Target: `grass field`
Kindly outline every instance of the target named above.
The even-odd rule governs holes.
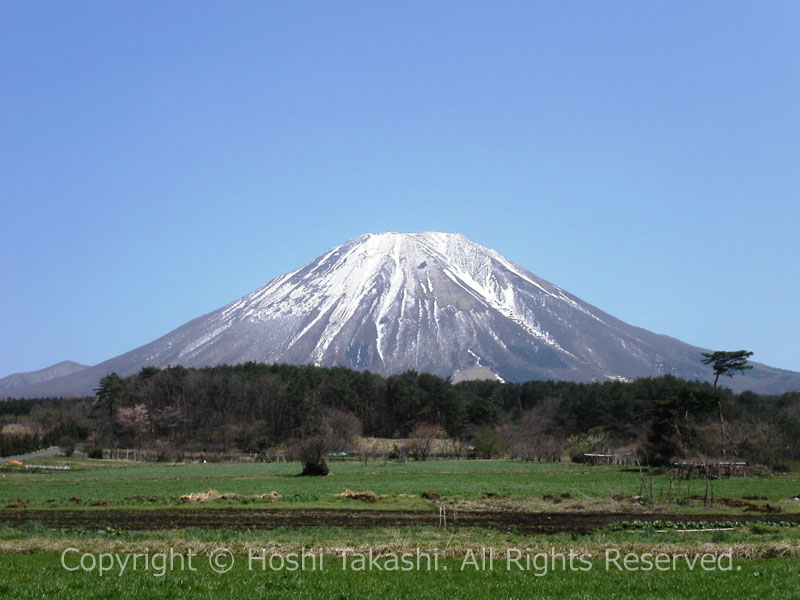
[[[382,598],[388,600],[414,598],[474,598],[478,599],[545,598],[607,598],[639,600],[645,598],[758,598],[762,600],[794,598],[800,593],[800,574],[797,563],[788,559],[772,560],[735,561],[733,572],[697,572],[682,568],[666,572],[622,572],[606,569],[600,560],[593,563],[592,570],[584,572],[565,572],[557,570],[540,577],[529,571],[507,570],[502,566],[490,571],[461,570],[462,561],[450,559],[442,562],[438,571],[398,572],[358,572],[342,570],[336,561],[321,572],[274,572],[248,569],[245,560],[226,574],[216,574],[204,563],[198,563],[197,571],[190,573],[169,573],[162,577],[141,571],[122,576],[67,572],[61,568],[59,554],[43,553],[35,555],[2,556],[0,567],[4,575],[0,585],[0,597],[21,600],[47,598],[71,599],[150,598],[192,599],[224,596],[230,600],[261,598],[321,599]]]
[[[42,462],[71,465],[73,470],[48,472],[0,471],[0,508],[18,502],[32,508],[88,506],[102,501],[114,506],[167,506],[177,504],[181,495],[214,489],[222,493],[253,495],[275,491],[282,497],[275,507],[323,506],[356,508],[364,505],[339,496],[344,489],[372,491],[384,497],[382,502],[369,505],[369,509],[430,508],[430,504],[417,498],[426,491],[456,500],[477,502],[492,496],[525,508],[554,510],[580,503],[597,506],[610,503],[613,496],[637,496],[641,490],[641,476],[636,469],[616,467],[590,467],[569,463],[523,463],[515,461],[437,461],[397,463],[341,461],[331,463],[331,476],[320,478],[297,477],[300,467],[295,463],[194,463],[171,465],[117,461],[71,461],[63,459],[50,459]],[[760,497],[780,506],[784,512],[800,512],[800,502],[793,500],[800,492],[800,476],[793,474],[763,478],[730,478],[712,482],[715,497]],[[672,482],[672,496],[680,497],[705,494],[705,481]],[[670,477],[664,475],[652,478],[654,501],[665,496],[670,488]],[[571,502],[558,502],[563,494],[569,494]],[[690,502],[692,510],[700,509],[702,503]],[[672,502],[671,509],[681,511],[681,506]],[[552,496],[557,501],[543,500],[543,496]],[[649,480],[644,491],[649,495]]]
[[[713,483],[714,497],[768,504],[781,513],[760,515],[767,523],[738,523],[754,513],[724,503],[705,506],[702,500],[684,498],[705,494],[705,481],[671,483],[668,475],[657,476],[645,482],[646,499],[637,498],[643,486],[640,472],[627,468],[502,461],[432,461],[420,463],[332,462],[330,477],[298,478],[299,465],[219,463],[173,465],[51,458],[40,462],[71,466],[71,471],[0,470],[0,520],[15,514],[83,515],[85,525],[45,526],[32,519],[0,527],[0,598],[191,598],[223,595],[231,599],[250,597],[335,598],[371,597],[472,598],[794,598],[800,595],[800,527],[781,521],[799,513],[800,476],[794,474],[759,478],[722,479]],[[197,571],[167,570],[163,577],[141,570],[100,575],[95,571],[68,571],[60,565],[63,551],[79,555],[192,552],[197,556]],[[603,555],[615,550],[640,556],[650,553],[732,555],[734,570],[692,570],[682,563],[664,572],[606,570]],[[388,555],[419,550],[440,555],[444,569],[399,572],[342,570],[340,552]],[[613,513],[611,521],[591,531],[531,534],[514,524],[527,515],[563,515],[576,518],[586,512]],[[541,577],[532,570],[506,569],[502,557],[517,551],[534,555],[572,552],[592,557],[589,570],[550,569]],[[248,554],[262,550],[284,556],[307,549],[327,557],[325,570],[300,571],[248,569]],[[313,519],[356,510],[363,514],[427,514],[422,524],[341,526]],[[493,511],[508,518],[485,526],[436,526],[436,504],[446,501],[467,511]],[[154,514],[175,515],[199,511],[201,515],[229,514],[234,519],[225,527],[179,526],[147,525]],[[260,511],[310,515],[301,526],[237,526],[235,518]],[[241,497],[200,504],[180,505],[179,496],[211,489],[248,496],[276,491],[281,499],[270,502]],[[686,515],[707,515],[717,521],[695,524],[630,522],[657,512],[679,521]],[[237,564],[229,573],[214,573],[207,560],[219,547],[230,550]],[[501,558],[493,569],[460,568],[466,557],[488,551]],[[381,501],[369,504],[340,496],[344,489],[374,491]],[[118,526],[100,527],[96,524],[117,514],[128,516]],[[443,498],[437,503],[420,497],[426,491]],[[124,526],[141,514],[134,530]]]

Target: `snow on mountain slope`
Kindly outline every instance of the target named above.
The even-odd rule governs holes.
[[[249,361],[345,366],[389,375],[411,369],[444,375],[478,373],[509,381],[548,378],[582,381],[631,378],[668,373],[687,378],[708,378],[708,370],[700,364],[700,349],[626,324],[571,295],[498,254],[457,234],[431,232],[415,234],[388,233],[363,235],[330,250],[305,267],[278,277],[254,292],[218,310],[194,320],[151,343],[86,370],[58,379],[20,389],[25,395],[48,393],[89,393],[100,377],[112,371],[128,375],[147,365],[201,366]],[[748,377],[731,382],[769,391],[776,385],[800,387],[800,375],[759,365]]]

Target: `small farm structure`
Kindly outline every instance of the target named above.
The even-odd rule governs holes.
[[[582,453],[580,462],[592,465],[619,465],[628,466],[637,464],[635,453],[625,452],[623,453]]]

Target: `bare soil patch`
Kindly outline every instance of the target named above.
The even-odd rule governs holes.
[[[129,530],[158,530],[194,527],[214,529],[271,529],[287,527],[316,527],[325,526],[359,528],[421,526],[438,526],[438,515],[432,511],[380,511],[337,509],[322,509],[304,510],[212,508],[198,509],[66,509],[62,510],[17,508],[0,510],[0,522],[14,527],[31,522],[38,522],[53,528],[99,529],[110,528]],[[687,514],[624,512],[608,513],[580,512],[458,511],[458,527],[484,527],[528,534],[565,532],[588,533],[608,525],[625,521],[661,521],[686,522],[731,520],[731,514]],[[756,513],[734,517],[741,522],[769,521],[771,517],[765,514]],[[800,522],[800,515],[784,515],[782,520]]]

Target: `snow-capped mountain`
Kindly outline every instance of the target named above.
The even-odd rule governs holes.
[[[686,378],[708,379],[710,369],[700,364],[700,348],[626,324],[522,268],[494,251],[483,247],[458,234],[428,232],[416,234],[387,233],[362,235],[330,250],[305,267],[278,277],[254,292],[222,308],[190,322],[151,343],[100,364],[63,377],[19,387],[16,395],[89,394],[99,378],[112,371],[125,376],[149,365],[202,366],[250,361],[343,366],[391,375],[409,369],[459,378],[494,378],[513,381],[548,378],[580,381],[624,379],[669,373]],[[759,365],[745,376],[724,383],[768,392],[800,388],[800,374]]]

